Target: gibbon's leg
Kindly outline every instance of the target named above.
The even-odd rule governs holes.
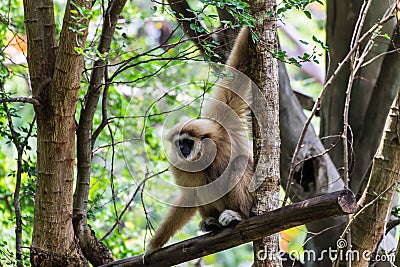
[[[197,208],[195,207],[181,207],[179,206],[182,201],[183,197],[179,197],[174,206],[171,207],[168,213],[159,226],[150,241],[146,249],[144,256],[145,257],[149,255],[156,250],[160,248],[181,228],[195,215]]]

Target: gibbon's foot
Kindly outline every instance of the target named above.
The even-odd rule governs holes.
[[[199,226],[202,231],[208,232],[216,230],[221,228],[221,226],[219,222],[218,222],[216,218],[210,217],[206,217],[201,221]]]
[[[148,259],[149,256],[159,249],[160,248],[151,248],[147,247],[142,257],[143,263],[144,265],[148,265],[149,264]]]
[[[226,209],[228,210],[224,210],[220,215],[218,220],[219,224],[223,226],[227,226],[234,223],[240,222],[242,219],[239,213],[236,212],[232,210]]]

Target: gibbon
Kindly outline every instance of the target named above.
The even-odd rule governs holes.
[[[203,109],[200,119],[194,119],[174,126],[167,135],[167,139],[172,145],[172,150],[170,154],[170,168],[177,184],[180,188],[180,194],[152,237],[146,249],[145,257],[161,247],[199,211],[202,218],[200,229],[204,231],[211,231],[240,221],[244,218],[248,218],[253,200],[250,192],[253,176],[253,161],[251,147],[247,133],[247,121],[249,113],[249,107],[248,102],[250,98],[251,82],[236,70],[248,62],[248,40],[249,28],[243,28],[237,38],[227,63],[226,73],[218,84],[213,96]]]

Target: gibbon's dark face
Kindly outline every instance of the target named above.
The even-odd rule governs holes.
[[[195,119],[184,123],[178,124],[172,128],[166,137],[168,141],[172,144],[172,148],[169,154],[169,160],[170,164],[181,171],[190,172],[198,172],[203,170],[210,166],[215,158],[216,157],[217,149],[216,145],[210,136],[211,132],[216,130],[215,129],[216,124],[212,120],[206,119]]]
[[[175,143],[176,147],[178,148],[182,156],[186,158],[190,155],[193,149],[194,143],[194,141],[190,139],[186,138],[182,138],[184,139],[177,140]]]

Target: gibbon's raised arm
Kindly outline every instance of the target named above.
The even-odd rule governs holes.
[[[245,66],[248,64],[249,58],[249,44],[248,40],[249,36],[249,28],[247,27],[243,27],[239,33],[236,40],[233,48],[226,64],[227,65],[231,67],[239,70],[243,68],[240,66]]]
[[[249,102],[251,86],[251,81],[243,74],[239,71],[245,69],[249,61],[249,44],[248,40],[249,36],[249,27],[243,27],[239,33],[227,62],[224,72],[228,75],[217,84],[219,84],[211,98],[217,101],[209,101],[208,105],[203,109],[202,116],[212,118],[218,121],[223,121],[231,120],[231,118],[221,117],[222,113],[226,113],[223,110],[228,108],[234,111],[241,120],[246,120],[249,110],[248,104]],[[224,108],[221,104],[228,106]]]

